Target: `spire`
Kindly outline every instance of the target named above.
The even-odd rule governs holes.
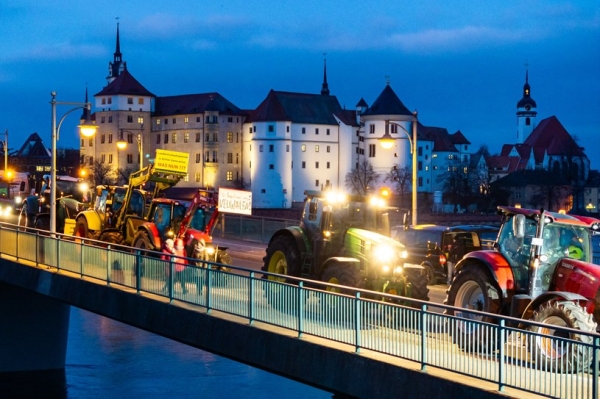
[[[89,120],[90,118],[90,110],[87,109],[87,107],[84,107],[82,115],[80,119],[85,120]],[[88,89],[87,84],[86,82],[85,97],[85,101],[84,101],[87,105],[88,101]]]
[[[126,63],[122,61],[122,54],[120,50],[120,42],[119,17],[117,17],[116,48],[114,54],[113,61],[109,63],[109,74],[107,77],[108,83],[110,83],[120,75],[126,68]]]
[[[326,63],[326,59],[324,59],[324,80],[322,85],[321,94],[321,95],[328,96],[330,93],[330,91],[328,87],[327,78]]]

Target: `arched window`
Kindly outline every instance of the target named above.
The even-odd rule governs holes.
[[[530,126],[531,122],[529,117],[527,117],[525,121],[526,126]]]

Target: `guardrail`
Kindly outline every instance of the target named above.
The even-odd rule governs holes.
[[[162,260],[159,253],[148,252],[143,256],[139,250],[117,246],[94,246],[59,235],[52,237],[48,233],[29,229],[23,232],[16,226],[0,225],[0,255],[16,260],[32,262],[39,266],[50,267],[105,281],[109,285],[120,285],[134,288],[138,293],[147,292],[204,307],[209,311],[216,310],[247,318],[249,325],[257,321],[297,331],[298,337],[307,334],[353,346],[356,352],[365,349],[417,362],[423,370],[431,366],[495,383],[500,391],[508,387],[552,397],[597,399],[599,390],[600,335],[554,326],[548,336],[536,330],[547,325],[485,313],[303,279],[286,277],[286,282],[273,281],[265,277],[282,277],[233,266],[230,273],[214,268],[220,265],[190,259],[184,271],[178,273],[175,259]],[[548,362],[541,353],[567,355]],[[84,241],[92,244],[107,245],[89,240]],[[452,315],[458,311],[462,317]]]

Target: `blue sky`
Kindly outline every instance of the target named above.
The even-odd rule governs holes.
[[[499,152],[502,144],[514,142],[516,131],[516,103],[521,97],[527,63],[532,97],[537,101],[538,120],[555,115],[584,148],[595,169],[600,169],[600,19],[600,7],[596,0],[462,1],[341,1],[180,1],[79,1],[0,0],[0,89],[0,130],[9,130],[9,147],[17,149],[30,134],[37,131],[49,147],[50,143],[50,92],[57,91],[57,101],[83,101],[86,84],[91,96],[103,88],[115,47],[116,16],[120,22],[121,50],[130,72],[149,90],[159,96],[217,91],[241,108],[255,109],[271,89],[312,93],[321,91],[324,52],[326,55],[329,88],[342,105],[352,110],[362,97],[371,105],[389,80],[392,87],[409,110],[417,109],[424,125],[444,127],[452,133],[460,129],[476,148],[486,143],[493,154]],[[75,148],[78,144],[76,112],[65,119],[58,146]],[[58,117],[70,109],[59,106]]]

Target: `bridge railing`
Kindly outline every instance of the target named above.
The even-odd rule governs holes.
[[[600,335],[558,326],[552,326],[506,317],[314,281],[274,275],[231,266],[229,272],[217,269],[221,265],[190,260],[182,272],[175,259],[162,259],[160,253],[139,250],[87,240],[83,242],[30,229],[26,231],[0,224],[0,251],[3,257],[12,257],[17,261],[29,261],[38,266],[50,267],[105,281],[107,285],[132,287],[139,293],[151,293],[201,306],[210,311],[217,310],[246,318],[250,324],[258,321],[296,331],[299,338],[306,334],[349,345],[357,352],[368,350],[417,362],[423,370],[434,367],[495,383],[500,391],[508,387],[552,397],[571,398],[598,398]]]

